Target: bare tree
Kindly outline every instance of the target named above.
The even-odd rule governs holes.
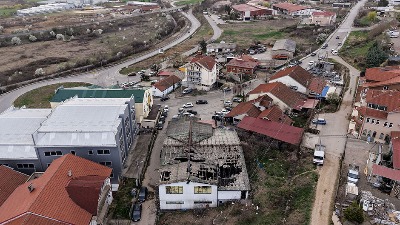
[[[21,43],[21,39],[18,37],[13,37],[11,40],[11,44],[16,45],[20,45]]]

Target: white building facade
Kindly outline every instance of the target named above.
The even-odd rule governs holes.
[[[214,58],[209,56],[205,56],[200,59],[194,60],[186,65],[184,66],[185,70],[185,77],[183,81],[183,85],[187,87],[208,91],[213,87],[216,82],[217,78],[217,66],[216,62]]]

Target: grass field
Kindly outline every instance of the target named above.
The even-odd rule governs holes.
[[[179,1],[174,4],[178,6],[182,5],[186,5],[195,4],[202,2],[204,0],[182,0],[184,1]]]
[[[85,86],[89,86],[92,84],[77,82],[73,82],[69,83],[62,83],[50,85],[38,88],[31,91],[27,92],[19,97],[15,100],[14,105],[16,107],[20,107],[25,106],[28,108],[51,108],[49,100],[50,101],[54,94],[54,92],[58,87],[63,86],[66,88],[70,87]]]
[[[242,45],[250,44],[249,41],[265,41],[269,39],[279,39],[284,37],[285,33],[281,31],[273,29],[266,27],[260,27],[256,30],[252,28],[246,28],[238,30],[237,28],[233,27],[232,28],[228,28],[224,29],[224,31],[222,35],[219,39],[220,40],[237,43],[237,44]]]
[[[343,59],[358,69],[361,70],[365,69],[365,65],[364,62],[369,48],[373,45],[374,41],[375,40],[369,40],[368,37],[368,31],[352,31],[346,40],[342,48],[340,49],[339,54]]]
[[[11,16],[15,14],[17,10],[17,8],[0,8],[0,17],[7,17]]]

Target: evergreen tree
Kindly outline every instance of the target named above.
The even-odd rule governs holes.
[[[378,43],[376,40],[374,43],[369,49],[367,53],[365,61],[366,61],[366,68],[379,67],[388,57],[387,53],[384,51]]]

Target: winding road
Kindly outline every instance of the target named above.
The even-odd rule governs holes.
[[[119,74],[119,70],[125,67],[152,57],[159,54],[159,49],[149,52],[137,57],[125,61],[119,64],[97,70],[92,71],[75,75],[68,77],[57,78],[49,80],[33,83],[0,95],[0,113],[12,106],[14,101],[21,95],[29,91],[43,86],[60,83],[69,82],[86,82],[96,84],[102,86],[107,86],[115,84],[125,82],[129,79],[129,81],[140,81],[140,76],[131,77],[131,78],[124,75]],[[191,23],[189,31],[170,43],[161,48],[164,50],[170,49],[184,41],[188,38],[199,28],[201,24],[193,14],[191,8],[187,13],[181,12]]]

